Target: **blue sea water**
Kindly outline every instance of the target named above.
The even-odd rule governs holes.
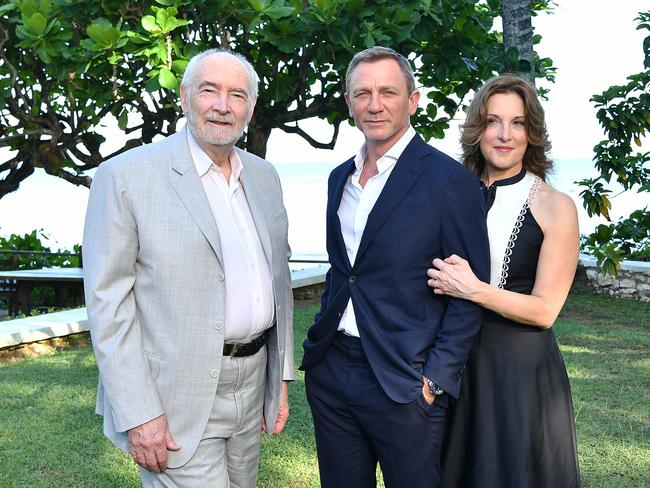
[[[0,236],[29,233],[34,229],[43,229],[50,239],[47,243],[52,249],[69,248],[81,242],[88,192],[85,187],[76,187],[58,178],[47,175],[40,168],[22,184],[19,190],[0,199]],[[312,259],[325,259],[325,210],[327,198],[327,179],[329,174],[341,161],[326,162],[288,162],[275,164],[283,184],[284,198],[289,218],[289,239],[295,258]],[[557,162],[557,171],[550,177],[550,183],[573,198],[577,205],[582,233],[589,233],[598,223],[603,222],[603,218],[590,218],[582,207],[578,188],[573,182],[596,174],[591,161],[587,159],[574,160],[562,160]],[[631,211],[650,204],[650,195],[626,192],[613,199],[612,215],[614,219]],[[614,187],[614,194],[620,191]]]

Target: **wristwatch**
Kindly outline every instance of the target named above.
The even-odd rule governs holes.
[[[435,396],[439,396],[443,394],[444,394],[444,389],[426,377],[424,377],[426,381],[428,384],[430,393]]]

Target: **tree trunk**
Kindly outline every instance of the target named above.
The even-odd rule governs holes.
[[[245,149],[250,152],[264,159],[266,153],[268,140],[272,129],[268,127],[262,127],[256,126],[251,123],[248,128],[245,143]]]
[[[515,48],[518,53],[518,59],[516,64],[508,65],[506,69],[510,72],[522,77],[535,86],[535,69],[533,49],[533,33],[531,17],[531,0],[502,0],[501,12],[503,27],[504,44],[506,48]]]

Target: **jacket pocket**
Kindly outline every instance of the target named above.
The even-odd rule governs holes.
[[[145,352],[145,355],[148,363],[151,376],[153,380],[156,380],[159,374],[160,366],[160,357],[151,353]]]

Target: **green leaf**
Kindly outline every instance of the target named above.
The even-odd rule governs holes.
[[[108,61],[111,65],[115,65],[119,63],[123,58],[121,54],[117,52],[113,52],[107,59],[108,59]]]
[[[253,9],[257,12],[262,13],[267,9],[268,5],[268,1],[266,0],[250,0],[250,4]]]
[[[0,15],[3,15],[12,10],[16,10],[18,8],[17,5],[10,3],[9,4],[1,5],[0,8]]]
[[[273,6],[264,10],[264,14],[275,20],[284,17],[291,15],[294,11],[294,7]]]
[[[160,88],[160,84],[157,77],[151,77],[145,84],[145,90],[150,93],[154,92]]]
[[[35,13],[40,11],[38,6],[34,0],[26,0],[20,4],[20,7],[22,15],[29,17],[33,15]]]
[[[18,26],[16,29],[16,33],[17,37],[24,40],[24,42],[18,43],[17,47],[31,47],[35,41],[39,41],[40,37],[34,34],[23,26]]]
[[[52,19],[47,25],[44,31],[43,35],[45,36],[50,34],[51,32],[60,30],[61,26],[60,20],[56,19]]]
[[[166,68],[161,68],[159,74],[158,79],[160,86],[169,90],[175,90],[179,87],[179,82],[175,75],[171,71]]]
[[[80,45],[84,48],[90,51],[101,51],[102,49],[98,47],[96,43],[90,39],[84,39],[80,40]]]
[[[106,26],[99,23],[94,23],[87,27],[86,32],[91,39],[96,42],[99,47],[106,49],[111,48],[120,38],[122,34],[119,30],[112,26]]]
[[[166,28],[170,18],[173,17],[173,13],[170,17],[169,9],[164,9],[160,8],[156,13],[155,19],[158,26],[159,26],[162,33],[166,33]]]
[[[28,17],[23,16],[22,21],[26,28],[33,34],[39,36],[43,33],[47,24],[47,20],[41,13],[37,12],[32,15]]]
[[[38,56],[44,63],[49,64],[52,60],[50,54],[47,49],[44,45],[41,45],[37,50],[36,52]]]
[[[176,60],[172,62],[172,71],[177,74],[182,76],[184,73],[188,63],[188,60]]]
[[[118,126],[121,130],[125,130],[127,126],[128,122],[128,112],[125,108],[120,114],[118,118]]]
[[[156,18],[150,15],[142,17],[141,23],[142,27],[147,31],[153,33],[160,33],[161,29],[156,22]]]

